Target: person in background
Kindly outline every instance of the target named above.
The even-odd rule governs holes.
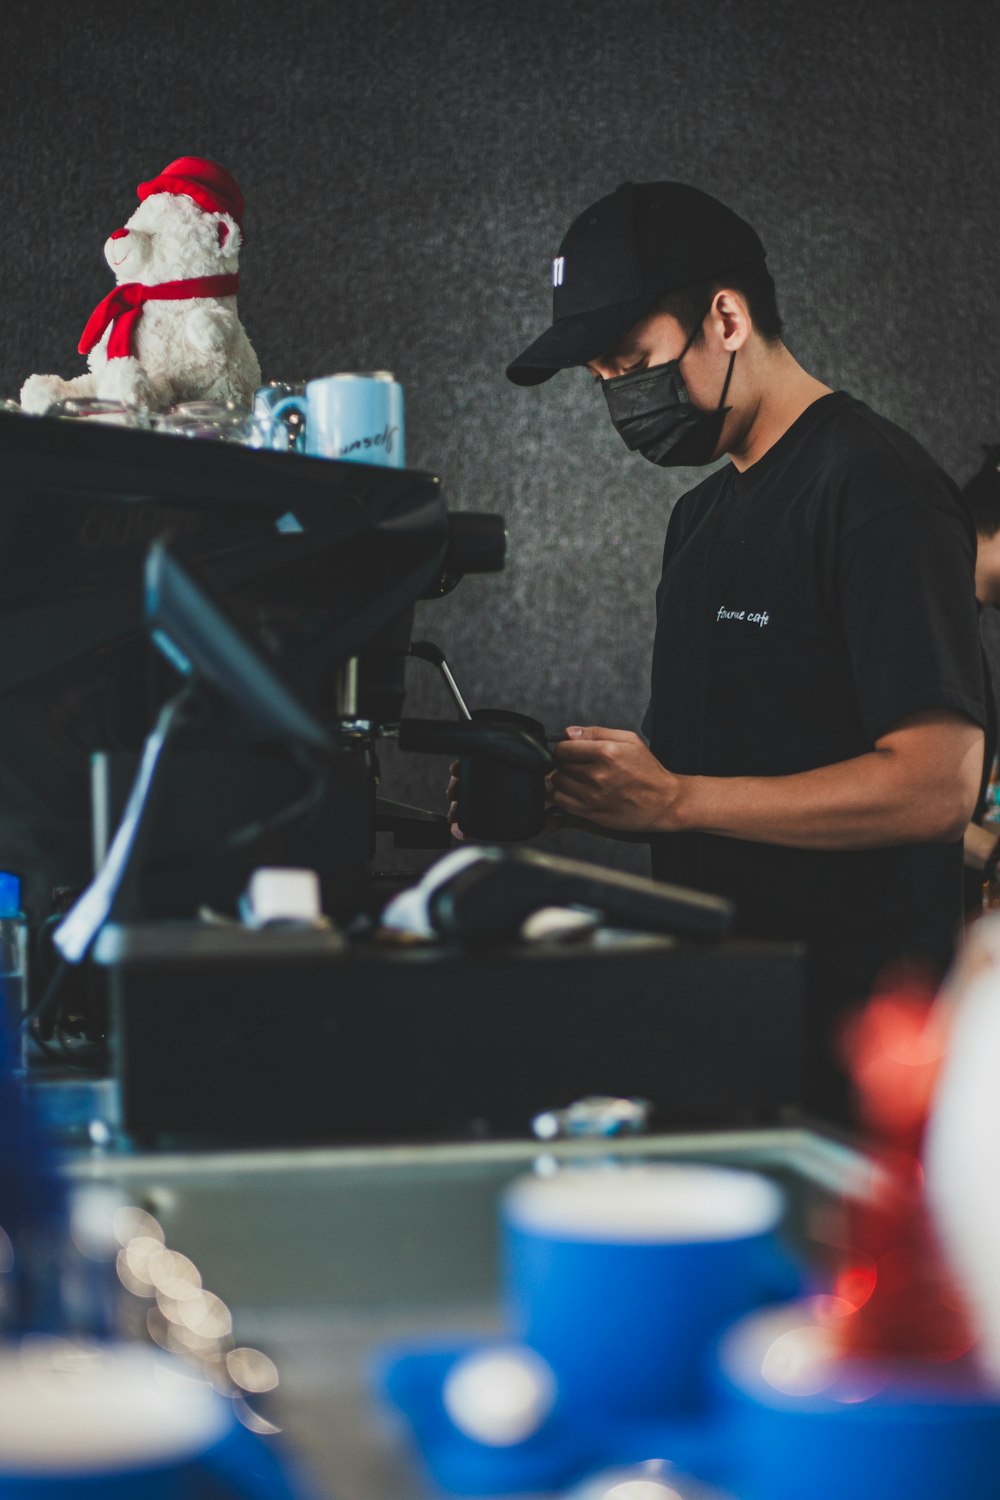
[[[984,759],[982,665],[973,588],[974,532],[957,488],[913,439],[844,391],[835,391],[800,367],[785,342],[763,244],[751,226],[715,199],[684,183],[627,183],[576,218],[552,262],[553,324],[507,367],[512,382],[531,387],[570,367],[589,373],[625,446],[657,465],[695,467],[730,459],[676,503],[669,520],[659,592],[646,737],[612,726],[572,725],[557,748],[552,800],[563,812],[609,830],[649,835],[654,876],[733,899],[739,936],[807,942],[808,1105],[841,1116],[846,1106],[831,1047],[845,1010],[866,996],[886,966],[916,956],[942,969],[951,959],[961,918],[963,832],[974,808]],[[629,504],[625,473],[606,503],[619,509]]]
[[[967,917],[974,917],[982,911],[984,903],[993,906],[1000,905],[1000,883],[997,878],[1000,861],[1000,821],[991,821],[997,814],[991,793],[998,780],[996,758],[1000,729],[997,718],[996,696],[993,690],[990,653],[984,642],[984,682],[986,706],[986,738],[983,781],[974,815],[964,835],[965,909]],[[976,528],[977,543],[975,576],[975,589],[980,611],[987,607],[1000,610],[1000,444],[986,446],[982,466],[962,488]]]

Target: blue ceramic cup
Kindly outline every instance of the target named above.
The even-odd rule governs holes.
[[[369,374],[339,374],[308,381],[303,395],[291,394],[274,403],[267,417],[274,446],[287,447],[287,434],[282,423],[289,412],[298,411],[304,424],[304,435],[299,438],[300,450],[312,456],[402,468],[405,463],[405,431],[402,387],[389,372],[379,371]]]
[[[194,1376],[185,1366],[145,1346],[86,1343],[38,1337],[0,1351],[0,1494],[13,1500],[190,1500],[292,1500],[295,1491],[256,1441],[236,1420],[231,1404]]]
[[[506,1298],[514,1332],[546,1359],[556,1373],[561,1401],[581,1412],[628,1419],[664,1416],[697,1409],[706,1398],[708,1363],[723,1328],[750,1309],[796,1294],[800,1279],[774,1237],[783,1212],[783,1195],[773,1183],[756,1174],[713,1167],[663,1164],[620,1167],[568,1168],[548,1178],[522,1177],[507,1190],[502,1207]]]
[[[970,1371],[872,1359],[837,1359],[830,1333],[807,1303],[752,1313],[724,1334],[718,1358],[718,1436],[710,1455],[711,1478],[746,1500],[903,1500],[938,1500],[951,1495],[966,1500],[994,1500],[1000,1490],[1000,1389]]]

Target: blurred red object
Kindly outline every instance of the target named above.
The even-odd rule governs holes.
[[[869,1003],[847,1024],[842,1037],[842,1052],[855,1087],[859,1121],[870,1134],[875,1171],[870,1199],[847,1205],[846,1243],[828,1307],[841,1356],[893,1358],[936,1364],[957,1360],[972,1350],[977,1337],[962,1296],[947,1265],[927,1209],[919,1152],[933,1094],[947,1044],[947,1011],[936,1002],[936,988],[925,974],[911,969],[885,976]]]
[[[885,976],[866,1006],[847,1021],[841,1036],[841,1053],[854,1084],[859,1121],[881,1144],[917,1155],[947,1044],[947,1012],[935,1005],[936,988],[929,976],[918,969],[898,970]]]

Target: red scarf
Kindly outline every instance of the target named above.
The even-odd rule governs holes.
[[[199,277],[150,285],[135,282],[118,285],[97,306],[89,318],[78,345],[78,352],[87,355],[100,340],[109,324],[113,324],[106,354],[109,359],[130,356],[133,352],[132,343],[137,324],[146,302],[152,300],[182,300],[200,297],[219,297],[236,294],[239,286],[239,274],[231,274]]]

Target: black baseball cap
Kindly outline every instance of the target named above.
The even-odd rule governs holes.
[[[730,209],[696,187],[665,181],[650,183],[626,183],[579,215],[569,228],[552,263],[553,325],[530,345],[506,369],[507,378],[519,385],[539,384],[566,367],[582,365],[610,350],[665,294],[710,279],[767,255],[755,229]]]

